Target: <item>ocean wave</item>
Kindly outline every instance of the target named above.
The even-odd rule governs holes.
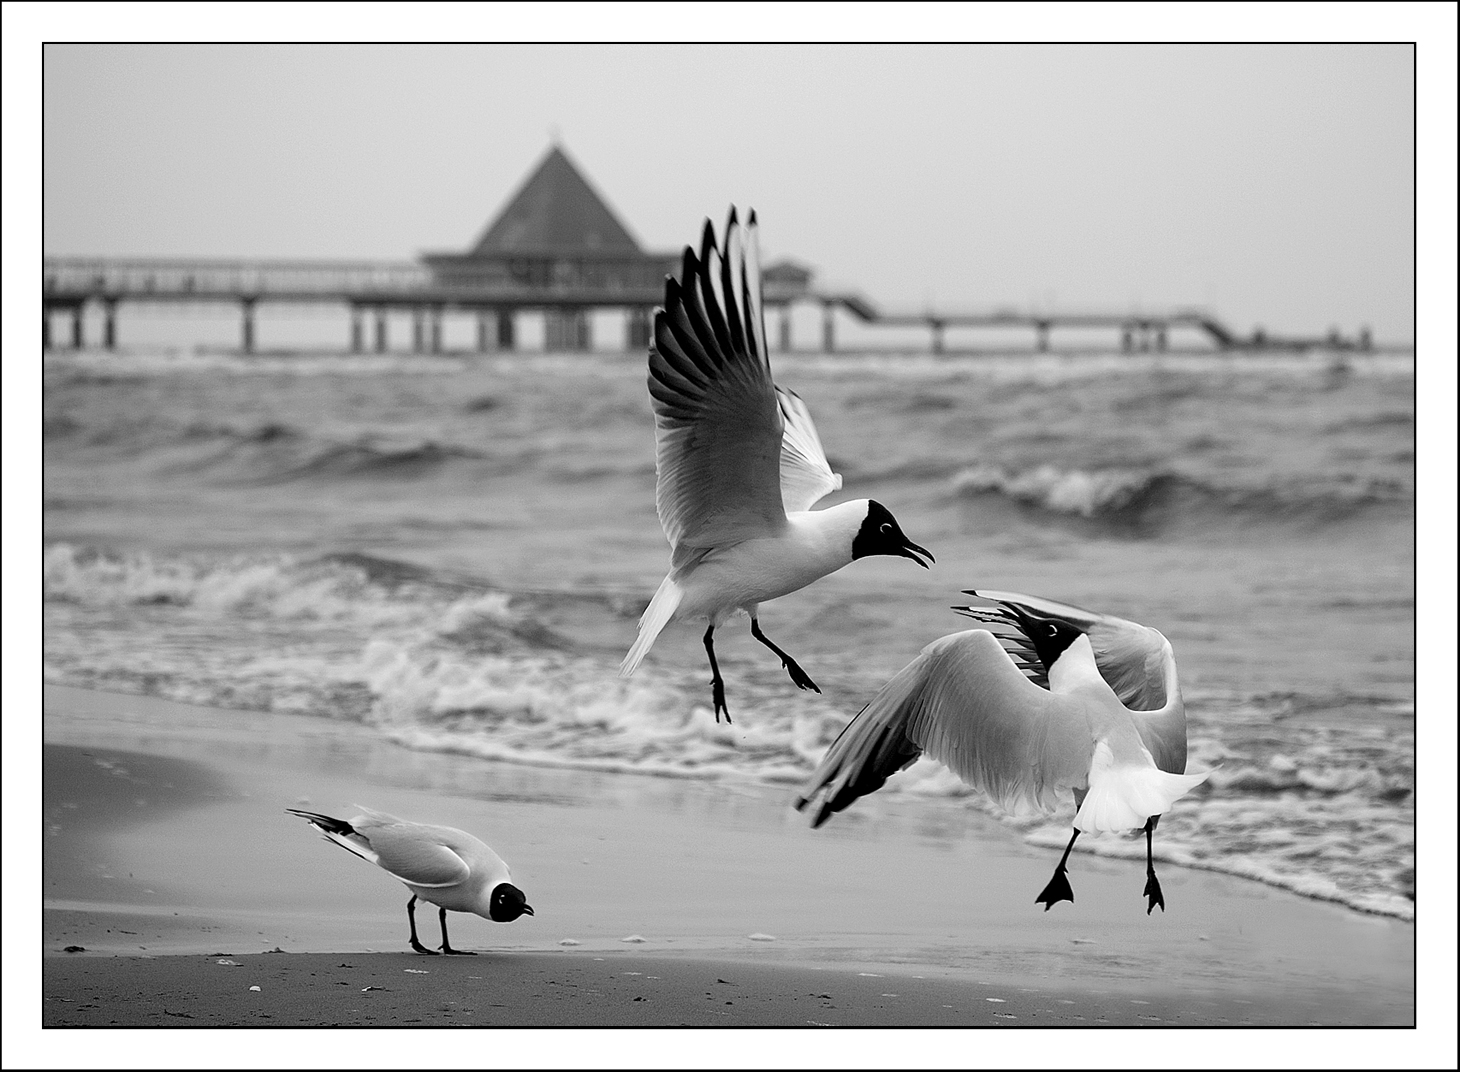
[[[479,453],[464,448],[445,446],[429,441],[393,449],[364,444],[341,444],[325,446],[301,462],[269,475],[266,479],[280,482],[296,480],[372,477],[402,479],[419,477],[454,460],[482,457]]]
[[[157,419],[109,416],[105,423],[87,424],[70,413],[46,414],[43,423],[43,435],[49,441],[75,440],[88,447],[104,447],[138,454],[152,449],[182,446],[254,444],[274,444],[302,440],[307,437],[305,431],[275,420],[265,420],[253,425],[242,426],[226,423],[191,422],[183,423]]]
[[[1375,510],[1412,507],[1412,493],[1398,481],[1382,479],[1356,479],[1326,488],[1313,489],[1310,485],[1276,488],[1223,488],[1169,471],[1143,468],[1067,469],[1048,464],[1017,471],[994,465],[978,465],[962,469],[951,477],[951,496],[962,499],[994,499],[1052,516],[1098,522],[1113,527],[1155,530],[1185,521],[1229,520],[1336,522],[1358,517]]]
[[[626,630],[632,614],[609,596],[476,589],[413,564],[346,552],[305,559],[282,556],[214,561],[53,545],[45,550],[45,680],[223,707],[302,713],[366,723],[407,747],[524,764],[698,779],[745,779],[790,788],[801,785],[853,713],[847,703],[796,692],[751,654],[722,654],[722,670],[739,682],[735,724],[715,722],[700,667],[645,666],[630,680],[617,677],[618,655],[556,631],[554,621],[572,620],[578,629],[590,614]],[[1191,765],[1215,773],[1162,819],[1159,845],[1164,859],[1255,879],[1371,912],[1413,918],[1413,706],[1376,697],[1279,695],[1243,696],[1195,691],[1186,699],[1193,726]],[[880,801],[906,796],[994,814],[1028,840],[1064,843],[1073,805],[1052,815],[1008,816],[941,765],[924,759],[895,776],[856,813],[875,813]],[[1144,845],[1110,836],[1081,843],[1081,851],[1137,856]],[[850,664],[832,669],[861,696],[877,686],[862,669]]]
[[[1052,465],[1044,465],[1021,472],[1011,472],[998,466],[981,465],[963,469],[952,478],[953,491],[957,496],[970,497],[992,494],[1054,513],[1090,518],[1097,517],[1112,518],[1145,508],[1155,496],[1170,488],[1175,479],[1168,474],[1115,469],[1093,472],[1081,470],[1062,470]]]

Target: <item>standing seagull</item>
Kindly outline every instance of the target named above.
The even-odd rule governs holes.
[[[730,721],[713,646],[714,629],[738,610],[750,615],[752,635],[779,656],[792,681],[800,688],[821,691],[793,658],[761,633],[758,604],[800,589],[861,557],[878,554],[908,557],[926,568],[933,555],[907,539],[892,514],[878,502],[861,498],[814,512],[809,507],[843,483],[831,470],[805,403],[793,392],[773,384],[765,341],[755,213],[742,231],[732,207],[721,254],[710,222],[705,222],[699,255],[686,246],[680,280],[666,278],[664,308],[656,311],[649,361],[649,386],[656,422],[656,508],[672,550],[671,567],[640,620],[638,636],[622,663],[620,675],[631,675],[670,620],[705,618],[710,622],[703,639],[712,671],[712,695],[717,723],[722,710]]]
[[[915,761],[924,752],[951,767],[962,780],[1016,814],[1028,804],[1048,813],[1066,790],[1072,791],[1077,809],[1072,836],[1050,882],[1035,900],[1046,908],[1074,897],[1066,875],[1066,862],[1079,833],[1143,828],[1147,838],[1148,914],[1165,901],[1153,865],[1151,839],[1160,814],[1212,773],[1186,774],[1186,723],[1172,648],[1159,632],[1136,623],[1044,599],[1011,593],[966,591],[997,606],[953,608],[1001,630],[975,629],[946,636],[927,646],[914,661],[893,677],[835,740],[795,804],[799,811],[824,790],[813,828]]]
[[[410,928],[410,946],[418,953],[436,955],[418,941],[413,910],[418,897],[439,906],[443,954],[475,955],[450,947],[446,925],[447,910],[470,912],[500,923],[509,923],[524,914],[535,915],[521,890],[511,883],[509,867],[490,847],[466,832],[451,827],[417,824],[357,805],[362,813],[348,821],[298,809],[285,809],[306,819],[324,838],[377,865],[408,886],[413,895],[407,905]]]

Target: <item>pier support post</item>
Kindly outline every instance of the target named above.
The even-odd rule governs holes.
[[[385,353],[388,348],[388,323],[387,310],[382,307],[376,310],[375,333],[375,349],[377,353]]]
[[[364,351],[364,338],[363,315],[362,310],[357,306],[351,305],[350,309],[351,325],[351,334],[350,349],[352,353],[358,354]]]
[[[515,350],[515,314],[511,307],[497,310],[497,345],[500,350],[510,352]]]
[[[1133,334],[1131,325],[1127,324],[1122,327],[1121,342],[1121,347],[1123,352],[1130,353],[1133,349]]]
[[[413,307],[412,312],[412,351],[419,354],[424,348],[424,333],[423,310],[419,307]]]
[[[792,348],[791,309],[790,304],[781,306],[779,333],[780,350],[784,352],[790,352]]]
[[[77,304],[72,311],[72,348],[79,350],[83,348],[84,342],[84,331],[83,324],[84,304]]]
[[[1039,352],[1047,352],[1049,348],[1049,339],[1050,323],[1047,321],[1037,321],[1035,325],[1036,329],[1036,347]]]
[[[103,345],[109,352],[116,349],[116,320],[118,303],[115,298],[104,299],[103,305],[104,311],[104,326]]]
[[[625,347],[628,352],[644,349],[649,345],[652,326],[651,311],[642,307],[634,307],[627,310]]]
[[[439,354],[442,349],[442,322],[444,313],[442,307],[434,307],[429,311],[430,325],[430,353]]]
[[[1155,347],[1158,352],[1164,352],[1167,347],[1167,330],[1165,325],[1161,325],[1156,328],[1155,341]]]
[[[490,326],[491,312],[487,309],[478,309],[476,315],[477,326],[476,335],[476,350],[480,353],[486,353],[490,350],[491,335]]]
[[[944,351],[944,334],[945,326],[944,322],[935,319],[929,321],[932,332],[931,343],[932,353],[941,355]]]
[[[255,344],[255,323],[254,316],[256,299],[246,298],[241,301],[242,321],[242,352],[249,354],[253,353]]]
[[[591,349],[591,327],[586,310],[575,308],[547,309],[545,323],[545,348],[551,351],[570,352],[583,352]]]
[[[48,351],[52,348],[51,327],[51,312],[49,307],[43,307],[42,336],[42,341],[43,351]]]
[[[829,302],[823,304],[823,330],[822,347],[824,352],[829,354],[835,352],[834,311],[834,306]]]

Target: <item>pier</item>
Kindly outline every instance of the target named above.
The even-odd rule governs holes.
[[[653,310],[662,299],[663,276],[635,281],[594,279],[592,269],[569,259],[555,261],[545,280],[444,281],[428,264],[388,262],[52,257],[43,260],[43,348],[86,347],[83,324],[88,305],[102,310],[101,338],[91,344],[110,350],[118,348],[117,313],[124,304],[229,304],[239,309],[239,350],[255,352],[257,308],[264,303],[336,305],[349,309],[349,337],[340,341],[353,353],[389,351],[389,317],[396,312],[410,315],[412,353],[442,353],[442,321],[449,312],[476,318],[476,348],[479,352],[516,350],[515,315],[528,311],[545,313],[548,348],[577,352],[593,348],[586,314],[598,308],[627,311],[625,349],[647,346]],[[835,314],[839,310],[866,326],[926,329],[931,353],[945,353],[948,328],[1027,329],[1033,352],[1049,351],[1054,331],[1108,329],[1112,346],[1127,352],[1165,352],[1176,329],[1194,330],[1221,351],[1333,349],[1363,351],[1373,348],[1367,331],[1354,338],[1340,336],[1284,337],[1257,332],[1241,337],[1210,312],[1190,309],[1161,312],[1028,312],[1005,308],[982,312],[884,310],[859,293],[820,292],[804,279],[765,279],[765,305],[769,314],[780,313],[779,348],[793,350],[789,310],[801,302],[820,306],[822,312],[821,351],[837,352]]]
[[[625,315],[625,350],[648,345],[654,309],[662,299],[664,277],[680,270],[681,251],[645,251],[560,148],[555,145],[466,252],[425,253],[416,261],[363,261],[84,257],[43,258],[43,348],[84,347],[87,308],[101,310],[101,348],[118,348],[118,312],[124,305],[232,305],[239,310],[239,350],[255,353],[257,311],[262,304],[341,306],[348,310],[348,349],[356,353],[389,351],[391,316],[409,315],[412,352],[441,353],[447,315],[475,317],[477,351],[512,351],[518,348],[517,314],[542,313],[546,349],[571,352],[592,350],[591,311],[620,309]],[[787,259],[763,267],[764,307],[780,314],[780,350],[792,350],[791,309],[799,305],[820,305],[822,352],[837,352],[836,313],[873,327],[925,328],[931,352],[946,353],[948,329],[1027,329],[1033,351],[1048,351],[1054,331],[1103,329],[1124,352],[1166,351],[1173,331],[1193,329],[1219,350],[1371,349],[1367,329],[1353,340],[1336,333],[1310,338],[1268,336],[1259,329],[1243,338],[1206,310],[1182,309],[1163,312],[1030,312],[1004,308],[989,311],[885,310],[861,294],[817,289],[810,268]],[[55,332],[58,320],[70,331]]]
[[[66,344],[67,334],[57,334],[55,320],[70,321],[69,346],[84,347],[83,317],[88,304],[102,309],[102,348],[116,349],[118,309],[126,304],[234,305],[240,311],[240,351],[254,353],[256,311],[263,303],[346,306],[350,314],[349,350],[358,352],[389,350],[388,318],[391,313],[408,312],[412,323],[411,350],[423,353],[441,352],[442,321],[447,312],[467,312],[478,318],[478,350],[515,349],[514,317],[517,312],[540,310],[551,314],[549,334],[562,333],[561,348],[586,350],[589,339],[570,337],[588,309],[617,306],[631,310],[630,322],[647,345],[650,310],[662,297],[662,284],[607,288],[570,280],[558,285],[507,284],[475,285],[443,282],[426,265],[409,262],[362,262],[148,258],[53,258],[44,260],[43,311],[43,344],[47,349]]]

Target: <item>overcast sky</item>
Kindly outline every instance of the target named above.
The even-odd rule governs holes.
[[[1380,341],[1414,339],[1414,50],[1406,45],[545,45],[359,45],[54,45],[44,48],[44,252],[74,254],[412,259],[422,251],[465,250],[557,138],[644,247],[675,250],[733,203],[757,208],[766,257],[791,256],[812,266],[822,281],[857,289],[885,307],[975,309],[1009,305],[1059,310],[1206,305],[1236,328],[1307,334],[1371,326]]]

